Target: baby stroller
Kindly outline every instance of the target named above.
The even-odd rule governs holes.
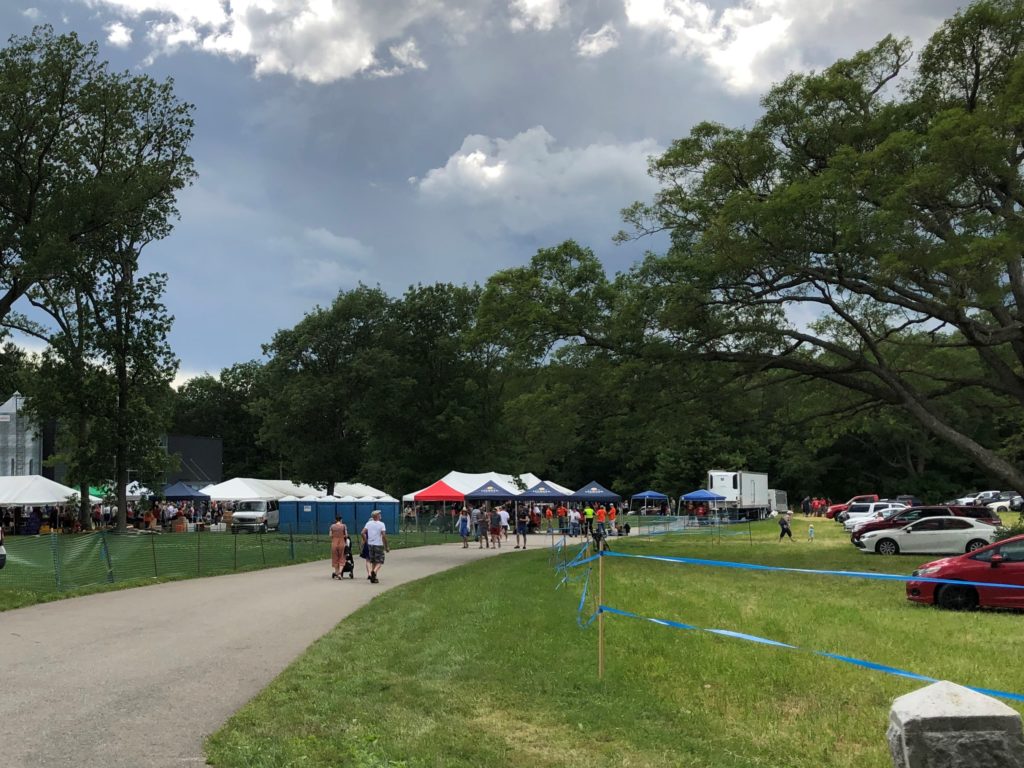
[[[354,561],[353,557],[350,537],[346,537],[344,551],[344,563],[341,572],[342,579],[346,574],[349,575],[350,579],[354,579]]]

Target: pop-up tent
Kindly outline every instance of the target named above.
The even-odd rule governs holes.
[[[549,502],[568,501],[572,496],[572,492],[568,490],[549,482],[542,482],[537,484],[525,491],[517,497],[520,501]]]
[[[466,494],[453,488],[442,480],[440,480],[413,495],[413,500],[419,502],[447,502],[464,501]]]
[[[62,505],[77,502],[79,492],[75,489],[60,484],[39,475],[0,477],[0,506],[31,506]]]
[[[596,482],[591,482],[574,493],[572,499],[578,501],[591,501],[604,502],[621,501],[621,497]]]
[[[166,486],[163,493],[165,499],[169,501],[194,501],[198,502],[209,501],[210,497],[206,494],[200,491],[194,489],[183,482],[179,482]]]
[[[325,495],[323,491],[307,485],[298,485],[289,481],[277,480],[267,480],[248,478],[235,478],[221,483],[203,488],[203,492],[216,501],[241,501],[278,500],[287,496],[314,496],[319,497]]]
[[[467,473],[451,471],[439,480],[455,491],[464,495],[476,489],[489,482],[498,484],[505,488],[518,493],[517,488],[528,488],[540,482],[540,478],[530,473],[525,473],[518,475],[508,475],[495,472],[475,473]],[[428,489],[424,489],[404,495],[402,501],[422,501],[417,496]]]
[[[482,501],[509,501],[520,497],[521,495],[510,491],[497,483],[489,482],[470,492],[465,494],[465,500]]]
[[[705,489],[699,489],[695,491],[684,495],[680,497],[682,501],[717,502],[724,501],[726,497]]]
[[[635,494],[630,498],[633,500],[647,500],[668,501],[669,496],[652,490],[647,490],[643,492]]]

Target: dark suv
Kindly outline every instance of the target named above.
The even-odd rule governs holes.
[[[921,506],[906,508],[884,518],[867,522],[856,529],[851,536],[851,540],[857,547],[862,547],[861,536],[870,531],[900,528],[924,517],[956,516],[967,517],[996,526],[1001,525],[1001,520],[995,512],[984,506],[935,505],[937,506]]]

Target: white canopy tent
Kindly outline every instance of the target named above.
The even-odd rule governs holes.
[[[215,501],[262,501],[279,500],[287,496],[306,497],[321,497],[325,495],[323,491],[312,486],[295,484],[290,481],[247,478],[235,478],[215,485],[204,487],[201,491]]]
[[[55,482],[39,475],[0,477],[0,506],[31,506],[62,505],[77,502],[79,494],[77,490]],[[90,496],[90,502],[100,500]]]
[[[529,488],[541,482],[540,478],[530,472],[518,475],[511,475],[494,472],[476,473],[467,473],[452,471],[440,479],[459,493],[465,494],[474,491],[487,483],[495,483],[512,492],[518,492]],[[409,502],[414,500],[414,496],[426,488],[402,496],[404,501]]]

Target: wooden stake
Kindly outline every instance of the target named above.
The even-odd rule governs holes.
[[[605,645],[603,615],[602,607],[604,603],[604,560],[603,551],[599,545],[598,553],[599,571],[598,616],[598,678],[603,680],[605,664]]]

